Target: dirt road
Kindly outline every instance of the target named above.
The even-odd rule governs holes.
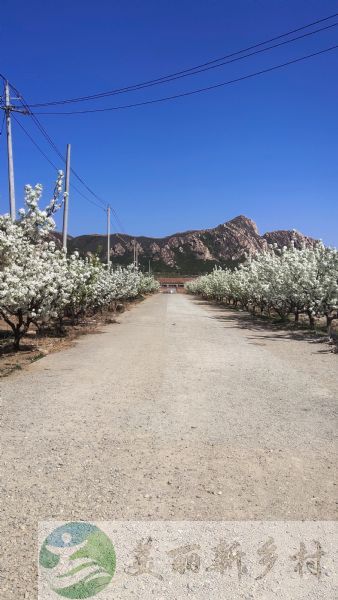
[[[80,339],[74,348],[47,357],[34,364],[26,371],[4,381],[1,386],[1,537],[2,597],[8,599],[35,598],[36,529],[38,520],[160,519],[333,519],[335,515],[334,460],[334,410],[338,395],[337,356],[323,352],[324,347],[302,339],[290,339],[286,333],[272,333],[250,322],[245,317],[182,295],[158,295],[146,300],[120,317],[120,324],[107,326],[102,332]]]

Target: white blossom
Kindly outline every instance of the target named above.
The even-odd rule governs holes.
[[[19,210],[17,221],[13,222],[9,215],[0,216],[0,316],[11,326],[17,349],[22,336],[26,333],[32,322],[38,325],[55,321],[61,322],[65,315],[73,317],[107,307],[118,300],[131,299],[142,293],[157,291],[158,285],[152,277],[141,273],[133,267],[109,269],[96,258],[82,258],[77,251],[68,257],[50,237],[55,225],[52,215],[62,206],[62,187],[63,173],[59,172],[52,199],[43,211],[39,207],[43,188],[39,183],[34,187],[27,185],[25,189],[25,207]]]
[[[321,241],[313,247],[303,247],[298,250],[291,241],[290,247],[278,248],[276,244],[270,245],[267,250],[259,254],[255,258],[249,257],[245,263],[235,270],[217,268],[211,273],[198,278],[187,284],[187,288],[190,293],[199,294],[207,298],[243,306],[250,309],[254,312],[258,308],[262,311],[272,311],[284,319],[290,314],[294,314],[297,321],[300,314],[307,314],[312,328],[316,317],[326,317],[329,333],[331,334],[332,321],[338,318],[338,249],[325,247]]]

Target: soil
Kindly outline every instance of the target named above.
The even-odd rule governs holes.
[[[255,520],[273,521],[332,520],[336,519],[337,483],[336,423],[338,390],[337,357],[325,343],[320,343],[308,333],[274,330],[243,313],[212,305],[183,294],[157,294],[120,316],[120,325],[101,325],[94,335],[82,336],[61,352],[50,354],[1,382],[1,452],[0,459],[1,529],[0,544],[2,597],[6,600],[36,599],[37,581],[37,531],[39,521],[162,520]]]

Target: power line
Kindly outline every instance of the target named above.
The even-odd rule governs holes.
[[[22,124],[13,114],[12,117],[19,126],[37,149],[40,153],[51,166],[57,171],[59,168],[47,155]],[[104,211],[103,207],[89,198],[85,195],[73,184],[71,184],[71,188],[74,190],[87,201],[99,208],[99,209]]]
[[[23,106],[29,116],[31,116],[34,122],[37,126],[42,134],[61,160],[65,163],[65,159],[64,157],[36,116],[31,112],[22,95],[17,89],[13,88],[18,95]],[[107,205],[86,183],[72,167],[71,172],[100,203],[97,202],[89,198],[71,182],[71,188],[73,189],[86,200],[99,208],[105,212],[107,209]],[[58,168],[49,158],[25,128],[14,115],[12,116],[27,136],[52,167],[58,170]],[[113,207],[111,207],[111,212],[114,216],[116,223],[125,234],[124,228],[116,211]]]
[[[128,251],[128,242],[126,242],[126,240],[119,234],[121,233],[116,232],[112,235],[114,235],[119,239],[120,239],[125,246]],[[113,225],[111,221],[112,227]],[[127,235],[126,233],[125,235]]]
[[[71,172],[76,178],[87,190],[104,208],[106,210],[107,205],[87,184],[80,175],[76,172],[74,168],[70,168]],[[29,109],[29,114],[38,125],[40,130],[52,146],[62,160],[65,161],[63,156],[46,131],[38,120],[33,113]],[[114,215],[117,224],[123,231],[123,226],[120,220],[116,211],[112,206],[111,211]],[[98,207],[98,203],[93,203],[96,204]],[[74,185],[71,186],[74,188]]]
[[[115,209],[111,206],[111,211],[113,214],[115,218],[115,220],[117,224],[120,228],[123,233],[126,233],[123,225],[120,220],[118,215]]]
[[[65,158],[39,120],[35,115],[30,109],[26,102],[24,97],[17,89],[13,87],[15,93],[19,96],[21,103],[25,109],[27,114],[31,117],[41,133],[64,164]],[[102,210],[106,211],[107,204],[90,188],[79,174],[74,170],[76,169],[71,168],[71,172],[75,177],[90,193],[97,201],[90,199],[84,194],[71,182],[71,188],[76,190],[78,194],[79,194],[85,199]],[[117,222],[118,226],[121,226],[121,223],[115,209],[112,209],[114,215]],[[38,145],[34,142],[33,142],[36,146]]]
[[[36,117],[29,110],[29,115],[32,117],[34,122],[37,126],[44,137],[64,164],[65,160],[63,155],[55,144],[52,139]],[[58,167],[55,167],[54,163],[52,163],[26,130],[23,125],[19,122],[17,118],[16,121],[25,132],[27,136],[28,136],[39,151],[47,158],[48,162],[54,166],[57,170]],[[74,189],[84,198],[96,206],[97,206],[103,210],[102,206],[93,201],[88,198],[77,188],[72,183],[72,188]],[[74,172],[75,176],[79,179],[81,178]],[[23,106],[26,107],[26,103],[22,102]],[[19,94],[22,99],[23,101],[23,97]],[[103,202],[102,200],[103,205],[105,206]]]
[[[70,189],[72,189],[76,191],[80,196],[90,203],[98,208],[104,212],[105,212],[106,208],[105,210],[103,207],[93,200],[89,198],[76,186],[72,183],[70,183]]]
[[[65,163],[65,158],[52,139],[39,120],[30,109],[21,93],[11,84],[12,88],[18,96],[21,103],[25,110],[25,113],[29,115],[41,133],[60,159]],[[97,207],[104,211],[106,211],[107,204],[91,189],[77,172],[72,167],[71,171],[74,176],[78,179],[97,201],[95,201],[89,198],[71,182],[71,188],[73,189],[86,200]],[[20,122],[16,118],[15,121],[16,121],[35,146],[53,168],[58,169],[55,164],[51,161],[40,147]],[[124,229],[115,209],[111,208],[118,226]]]
[[[298,32],[338,16],[338,12],[326,17],[266,40],[250,46],[241,50],[230,53],[226,55],[183,70],[140,83],[95,94],[56,101],[31,104],[32,108],[51,106],[93,100],[119,94],[137,90],[165,83],[200,73],[212,69],[220,67],[233,62],[247,58],[252,56],[301,39],[331,28],[337,26],[337,23],[331,24],[327,26],[281,42],[269,47],[257,50],[267,44]],[[251,50],[255,51],[243,56],[237,56]],[[225,62],[219,62],[227,59],[232,59]]]
[[[190,91],[155,99],[124,105],[94,109],[88,109],[76,111],[50,112],[37,112],[33,114],[52,115],[68,115],[104,112],[127,109],[154,104],[190,96],[236,83],[277,70],[288,66],[323,54],[329,52],[338,48],[338,44],[330,47],[292,60],[243,76],[230,80]]]
[[[34,113],[30,109],[23,96],[17,89],[12,86],[14,90],[18,95],[21,103],[25,109],[27,114],[30,116],[46,140],[58,156],[63,162],[65,162],[65,158],[48,133]],[[77,173],[73,168],[72,172],[77,179],[86,187],[91,194],[95,196],[104,207],[106,206],[106,203],[102,200],[87,186],[83,180]]]
[[[111,111],[137,107],[176,99],[212,90],[264,74],[328,52],[338,48],[338,44],[325,49],[253,73],[220,83],[173,95],[131,104],[97,109],[90,109],[77,111],[55,112],[41,112],[33,113],[21,93],[10,83],[11,87],[19,97],[20,101],[24,108],[48,143],[61,160],[65,162],[64,157],[37,117],[36,114],[63,115],[80,114]],[[275,37],[245,49],[185,70],[153,80],[118,90],[90,96],[44,104],[46,106],[52,104],[59,104],[95,98],[149,86],[153,84],[162,83],[187,74],[196,74],[202,70],[206,70],[220,66],[215,64],[226,58],[242,54],[246,51],[266,44],[273,41],[327,20],[337,16],[337,13]],[[106,203],[92,190],[78,173],[72,168],[72,172],[75,177],[100,204],[84,195],[76,186],[72,186],[81,196],[102,210],[106,210]],[[322,28],[282,42],[273,46],[253,52],[249,55],[233,59],[238,60],[297,40],[330,28],[335,27],[338,23],[335,23]],[[14,119],[53,168],[57,166],[52,162],[13,114]],[[112,209],[115,219],[123,229],[116,211]],[[5,77],[0,74],[1,78],[6,81]]]
[[[37,149],[42,155],[45,159],[53,168],[53,169],[58,170],[58,168],[49,158],[26,129],[15,116],[13,113],[12,117],[13,119],[17,124],[23,131]]]

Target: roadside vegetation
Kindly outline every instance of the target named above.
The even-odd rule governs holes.
[[[325,319],[329,339],[332,341],[334,325],[338,318],[338,249],[326,247],[320,242],[312,248],[304,246],[300,249],[296,249],[293,241],[290,246],[279,249],[276,244],[270,245],[264,252],[253,257],[248,256],[245,263],[234,270],[217,268],[212,273],[200,277],[185,285],[189,293],[200,295],[204,298],[247,310],[254,315],[262,315],[272,318],[278,318],[282,322],[292,321],[297,324],[306,322],[312,330]]]
[[[11,342],[16,351],[20,349],[20,342],[33,326],[39,333],[64,333],[66,324],[76,325],[80,321],[106,311],[115,311],[118,305],[142,295],[157,291],[159,286],[152,276],[143,274],[132,265],[126,267],[108,268],[95,256],[81,257],[77,251],[68,256],[51,237],[55,226],[53,215],[62,206],[62,189],[63,173],[59,172],[53,197],[45,209],[39,209],[42,193],[42,186],[38,184],[34,187],[27,185],[25,189],[25,207],[19,210],[19,218],[13,222],[8,214],[0,217],[0,317],[7,326],[6,343]]]

